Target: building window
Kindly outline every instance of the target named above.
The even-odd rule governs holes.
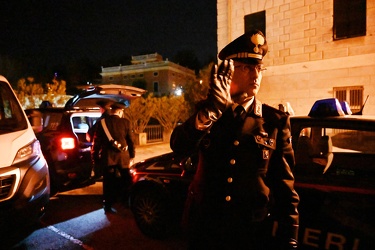
[[[257,29],[263,32],[263,34],[266,34],[266,18],[265,11],[261,11],[259,12],[253,13],[245,16],[244,20],[245,22],[245,32],[247,32],[253,29]]]
[[[333,36],[335,40],[367,35],[366,34],[366,0],[334,0],[334,18],[333,29],[334,33]]]
[[[123,79],[125,80],[129,77],[126,75],[122,77],[124,78]]]
[[[131,75],[131,79],[132,77],[134,80],[135,76],[136,75]]]
[[[155,77],[158,76],[158,72],[154,72],[153,74]]]
[[[153,92],[159,92],[159,83],[157,82],[153,82]]]
[[[144,74],[142,73],[138,75],[140,76],[138,77],[143,78],[144,76]]]
[[[349,105],[353,113],[360,111],[362,107],[363,103],[363,92],[364,90],[363,86],[352,86],[350,87],[334,87],[333,89],[335,97],[336,98],[340,101],[346,101]]]
[[[113,77],[111,75],[109,78],[110,81],[113,81]]]

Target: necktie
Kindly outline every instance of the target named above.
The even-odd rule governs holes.
[[[236,120],[244,120],[246,116],[246,113],[244,107],[242,105],[238,105],[235,109],[234,112],[234,116]]]

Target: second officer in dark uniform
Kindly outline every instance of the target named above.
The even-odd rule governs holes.
[[[176,152],[182,154],[190,154],[196,150],[199,152],[198,168],[190,187],[185,209],[185,215],[189,237],[189,249],[297,249],[298,214],[297,207],[300,199],[294,189],[294,178],[292,172],[294,164],[294,155],[291,143],[291,136],[289,116],[285,113],[262,103],[256,97],[261,83],[263,71],[263,58],[267,52],[267,42],[262,32],[254,30],[241,36],[228,45],[218,54],[223,63],[218,67],[213,67],[208,98],[197,106],[197,112],[180,126],[176,127],[171,136],[171,148]],[[274,219],[278,225],[275,238],[270,237]]]
[[[101,100],[96,103],[99,107],[100,108],[101,116],[96,121],[89,129],[86,135],[86,137],[87,141],[92,142],[93,142],[95,132],[101,120],[108,116],[109,116],[110,106],[115,102],[108,100]],[[103,176],[103,172],[102,165],[100,164],[95,164],[95,162],[94,161],[93,165],[93,169],[94,175],[91,179],[98,180]],[[98,162],[96,162],[96,163],[100,163]]]
[[[135,156],[135,145],[130,120],[123,118],[123,110],[126,106],[118,102],[111,105],[111,109],[108,116],[100,120],[94,135],[92,155],[95,164],[100,164],[103,168],[103,201],[105,213],[114,213],[115,211],[112,206],[116,200],[118,195],[126,195],[127,189],[131,182],[131,177],[129,172],[129,168],[132,163]],[[113,139],[117,142],[118,148],[115,148],[106,134],[104,126],[105,126]],[[103,126],[102,120],[106,121]]]

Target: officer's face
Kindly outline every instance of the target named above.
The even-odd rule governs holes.
[[[258,65],[250,64],[234,61],[234,72],[230,89],[230,94],[233,96],[237,96],[241,95],[245,93],[249,96],[255,96],[258,92],[261,84],[262,76],[263,66],[259,64]]]

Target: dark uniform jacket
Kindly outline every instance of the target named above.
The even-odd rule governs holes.
[[[109,116],[109,114],[106,110],[96,121],[95,124],[92,125],[87,132],[88,140],[88,141],[93,142],[95,132],[98,126],[98,124],[100,124],[101,119],[102,119]]]
[[[296,236],[298,225],[298,215],[297,206],[300,200],[294,189],[294,178],[291,170],[294,165],[294,155],[291,143],[291,137],[289,117],[285,113],[266,105],[255,99],[244,121],[236,121],[231,108],[225,111],[220,119],[212,125],[209,131],[200,131],[195,128],[196,115],[194,115],[182,125],[174,129],[171,138],[171,147],[174,152],[184,154],[192,154],[197,147],[199,152],[199,161],[197,171],[190,186],[186,210],[193,230],[222,230],[217,228],[225,227],[223,235],[229,234],[231,229],[238,229],[238,225],[243,225],[244,228],[264,220],[271,213],[278,222],[283,234],[287,238]]]
[[[120,165],[124,168],[129,166],[130,159],[135,157],[135,146],[133,137],[133,133],[130,126],[130,121],[127,119],[118,117],[117,115],[111,115],[105,118],[106,125],[113,139],[119,142],[124,146],[127,146],[127,150],[122,152],[117,151],[112,149],[109,141],[103,129],[103,127],[100,121],[98,121],[99,123],[94,136],[93,145],[93,150],[92,154],[95,162],[99,162],[105,166],[109,166]]]

